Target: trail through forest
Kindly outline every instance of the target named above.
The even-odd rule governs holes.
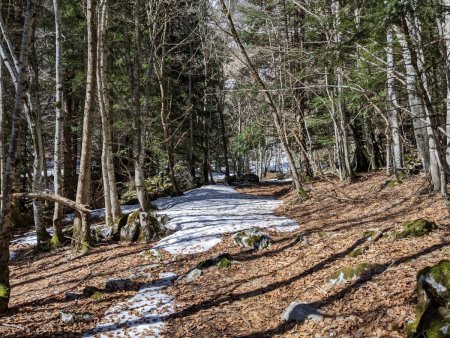
[[[272,212],[283,203],[272,197],[263,197],[238,193],[233,188],[222,185],[211,185],[192,190],[180,197],[159,199],[154,202],[160,212],[165,214],[170,218],[166,227],[176,232],[157,243],[153,249],[164,250],[172,254],[189,254],[205,252],[221,242],[223,235],[253,228],[269,228],[274,231],[292,231],[298,229],[298,223],[287,218],[275,216]],[[174,272],[160,274],[159,280],[143,286],[136,295],[124,303],[114,305],[106,314],[99,324],[84,337],[121,337],[145,335],[159,335],[162,328],[164,319],[170,314],[175,312],[173,300],[170,296],[161,293],[177,276]]]

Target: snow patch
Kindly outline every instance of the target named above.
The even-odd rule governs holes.
[[[445,335],[447,335],[449,327],[450,327],[450,324],[448,324],[446,325],[441,328],[440,329],[441,332]]]
[[[161,273],[158,280],[142,287],[135,296],[124,302],[111,307],[106,313],[104,318],[91,330],[83,335],[83,337],[106,337],[159,337],[164,327],[164,319],[175,311],[172,297],[168,295],[161,293],[161,290],[169,286],[177,277],[176,273],[169,272],[167,273]]]
[[[10,251],[9,254],[9,259],[10,261],[15,259],[17,257],[17,253],[13,251]]]
[[[329,281],[331,285],[334,285],[342,283],[346,281],[345,277],[344,272],[341,272],[337,278],[335,279],[330,279],[330,281]]]
[[[425,275],[427,276],[421,276],[420,278],[420,282],[424,282],[424,281],[431,285],[438,293],[442,293],[447,291],[447,288],[443,285],[439,283],[430,275]]]
[[[273,211],[283,202],[274,198],[240,194],[230,187],[222,185],[206,186],[186,192],[183,196],[172,198],[161,198],[155,201],[154,205],[169,217],[169,222],[166,226],[176,232],[158,242],[153,248],[164,250],[172,254],[191,254],[207,251],[222,241],[222,236],[253,228],[265,228],[276,231],[294,231],[300,227],[296,222],[288,218],[274,216]]]

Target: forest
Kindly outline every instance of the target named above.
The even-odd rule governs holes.
[[[0,337],[450,337],[450,0],[127,0],[0,0]]]

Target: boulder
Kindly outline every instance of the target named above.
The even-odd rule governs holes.
[[[264,249],[270,246],[271,242],[270,236],[264,233],[254,230],[245,230],[247,231],[242,231],[233,236],[234,242],[241,247],[253,249],[258,250]]]
[[[436,224],[425,219],[416,219],[416,220],[405,222],[401,224],[403,230],[395,234],[395,238],[399,239],[403,238],[416,237],[420,237],[425,235],[431,232],[437,228]]]
[[[283,313],[281,317],[283,321],[290,322],[290,321],[299,322],[303,322],[307,320],[311,320],[317,322],[323,320],[322,312],[306,303],[300,302],[292,302]]]
[[[259,176],[255,174],[246,174],[242,176],[242,181],[250,183],[259,183]]]
[[[114,240],[119,240],[120,238],[120,231],[127,223],[128,218],[129,214],[125,214],[127,215],[122,216],[117,224],[112,225],[111,234],[111,238]]]
[[[159,232],[159,223],[157,219],[150,214],[146,212],[139,213],[140,232],[138,238],[138,242],[147,243],[151,242]]]
[[[379,265],[376,264],[362,263],[353,266],[345,267],[341,268],[331,275],[329,279],[329,283],[334,284],[339,284],[344,282],[350,280],[358,278],[364,274],[374,269]]]
[[[237,261],[228,253],[223,253],[213,257],[215,258],[208,259],[200,263],[195,268],[201,270],[209,268],[213,266],[217,266],[219,268],[227,268],[236,263]]]
[[[133,282],[129,279],[108,279],[105,284],[105,289],[111,291],[121,291],[126,290],[133,286]]]
[[[148,255],[150,259],[157,261],[162,261],[163,258],[161,254],[158,250],[154,249],[149,249],[151,250],[146,251],[146,255]]]
[[[77,323],[81,323],[83,322],[85,323],[93,321],[95,319],[95,315],[91,313],[86,312],[86,313],[63,312],[62,312],[60,312],[60,318],[64,324],[69,325]]]
[[[450,260],[444,260],[433,266],[424,268],[417,273],[417,291],[418,303],[416,307],[416,320],[408,325],[408,337],[415,337],[424,334],[428,337],[438,338],[443,337],[448,337],[450,334]]]
[[[202,270],[195,268],[189,272],[183,277],[179,280],[187,282],[191,282],[195,280],[201,276],[202,274]]]
[[[121,241],[130,242],[134,242],[138,239],[140,231],[140,225],[139,218],[140,212],[138,211],[134,211],[128,215],[126,225],[124,226],[120,229],[120,239]]]

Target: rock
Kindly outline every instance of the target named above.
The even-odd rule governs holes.
[[[283,321],[290,322],[290,321],[299,322],[303,322],[307,320],[311,320],[317,322],[323,320],[322,312],[319,310],[311,306],[306,303],[300,302],[292,302],[283,313],[281,317]]]
[[[156,214],[155,216],[159,223],[164,226],[169,222],[169,216],[165,214]]]
[[[133,284],[133,282],[129,279],[108,279],[106,283],[105,284],[105,289],[112,291],[126,290],[130,288]]]
[[[259,183],[259,176],[255,174],[246,174],[242,176],[242,181],[250,183]]]
[[[267,234],[254,230],[245,230],[247,231],[242,231],[233,236],[234,242],[241,247],[254,249],[259,250],[264,249],[270,246],[271,242],[271,238]]]
[[[191,282],[195,280],[202,275],[202,270],[195,268],[185,275],[181,280],[187,282]]]
[[[63,322],[63,323],[67,325],[84,322],[85,323],[93,321],[95,318],[94,314],[86,312],[87,313],[82,313],[64,312],[60,312],[60,318]]]
[[[141,279],[150,280],[152,277],[153,276],[149,273],[141,272],[137,272],[129,276],[129,278],[132,282],[133,281]]]
[[[100,289],[96,287],[90,286],[86,286],[83,290],[83,295],[86,297],[90,297],[95,294],[98,293],[103,293],[104,290]]]
[[[120,239],[121,241],[130,242],[134,242],[138,239],[140,231],[139,216],[140,212],[138,211],[134,211],[128,215],[127,222],[125,226],[120,229]]]
[[[444,260],[433,266],[424,268],[417,273],[417,289],[418,303],[416,309],[416,317],[414,322],[408,325],[408,337],[415,337],[425,332],[426,337],[438,338],[443,337],[448,337],[450,333],[450,260]]]
[[[80,299],[83,295],[84,294],[80,294],[71,292],[66,292],[65,295],[65,299],[68,300],[75,300]]]
[[[236,263],[237,261],[228,253],[223,253],[211,259],[206,260],[200,263],[195,268],[201,270],[209,268],[213,266],[216,266],[220,268],[227,268]]]
[[[154,249],[149,249],[151,250],[146,251],[146,253],[149,257],[151,259],[157,261],[161,261],[163,258],[161,254],[158,250]]]
[[[149,213],[145,212],[140,212],[139,215],[140,229],[140,233],[138,238],[138,242],[148,243],[155,239],[156,237],[160,237],[164,235],[165,231],[156,217]]]
[[[366,263],[362,263],[357,265],[348,267],[344,267],[340,269],[330,276],[329,281],[332,284],[339,284],[351,279],[358,278],[365,273],[376,268],[379,265],[375,264]]]
[[[122,216],[119,221],[118,224],[114,224],[112,227],[111,232],[111,238],[114,240],[119,240],[120,238],[120,231],[127,223],[128,218],[129,214],[125,214],[127,215]]]
[[[436,224],[425,219],[416,219],[416,220],[405,222],[400,225],[404,228],[401,232],[395,234],[395,238],[399,239],[403,238],[416,237],[420,237],[425,235],[437,228]]]

